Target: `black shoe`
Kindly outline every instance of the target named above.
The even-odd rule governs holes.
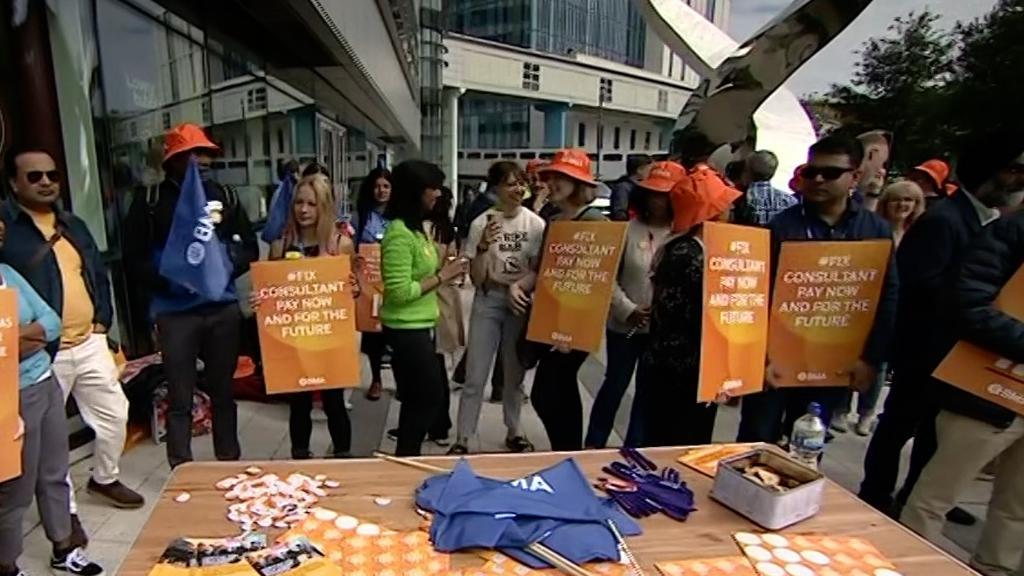
[[[103,568],[99,565],[89,560],[83,549],[79,547],[75,547],[60,558],[51,558],[50,565],[52,571],[57,572],[62,572],[78,576],[102,576],[104,572]]]
[[[123,509],[137,509],[143,507],[145,503],[144,497],[129,488],[119,481],[115,481],[109,484],[101,484],[90,478],[87,484],[87,492],[91,495],[105,501],[115,507]]]
[[[297,460],[308,460],[313,458],[313,454],[308,450],[302,451],[298,451],[292,450],[292,459]]]
[[[468,455],[468,449],[466,446],[459,444],[455,444],[447,451],[447,455]]]
[[[955,507],[947,513],[945,517],[948,522],[964,526],[974,526],[977,522],[977,518],[973,515],[960,507]]]
[[[448,447],[451,443],[447,436],[439,436],[435,437],[431,436],[428,436],[428,440],[440,447]]]
[[[493,395],[492,395],[488,398],[488,402],[492,404],[500,404],[503,402],[503,398],[499,396]]]
[[[389,439],[393,441],[397,441],[398,439],[399,429],[397,428],[387,429],[386,434]]]
[[[71,514],[71,527],[72,531],[69,539],[71,548],[85,548],[88,546],[89,540],[77,514]]]
[[[506,438],[505,445],[513,453],[534,452],[534,447],[530,441],[524,436],[515,436],[507,439]]]

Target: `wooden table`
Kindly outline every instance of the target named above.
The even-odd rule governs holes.
[[[120,574],[143,576],[149,572],[169,542],[180,536],[215,537],[238,534],[238,529],[227,520],[224,494],[214,487],[215,482],[255,464],[282,477],[297,471],[311,475],[323,473],[342,482],[342,486],[320,502],[322,506],[397,530],[415,530],[422,522],[414,511],[413,491],[429,474],[383,460],[363,460],[279,461],[249,463],[190,463],[176,469],[120,569]],[[907,576],[973,576],[972,570],[876,511],[833,483],[828,481],[820,514],[791,528],[786,532],[857,536],[867,538]],[[712,479],[677,464],[695,495],[698,510],[683,524],[660,515],[642,520],[643,535],[629,539],[628,543],[650,576],[655,575],[654,562],[739,554],[730,536],[734,531],[757,530],[749,521],[709,499]],[[470,456],[474,471],[491,477],[513,479],[554,464],[570,454],[540,453],[522,455],[502,454]],[[601,475],[600,468],[618,457],[612,450],[571,453],[591,480]],[[682,450],[674,448],[648,449],[643,453],[661,465],[671,465]],[[483,565],[483,561],[467,553],[453,567],[467,567]],[[445,467],[453,466],[454,458],[432,457],[421,460]],[[183,504],[173,501],[181,491],[191,492],[191,500]],[[390,506],[382,507],[373,502],[376,497],[392,498]]]

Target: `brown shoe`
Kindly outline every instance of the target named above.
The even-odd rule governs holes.
[[[88,546],[89,540],[77,514],[71,514],[71,525],[72,531],[68,541],[70,541],[69,546],[73,548],[85,548]]]
[[[103,485],[98,483],[94,480],[90,479],[87,485],[87,489],[88,493],[100,499],[104,500],[111,505],[117,508],[128,509],[134,509],[141,508],[145,503],[144,498],[139,494],[118,481]]]
[[[382,382],[372,382],[370,387],[365,396],[368,400],[373,401],[377,401],[381,398],[382,394]]]

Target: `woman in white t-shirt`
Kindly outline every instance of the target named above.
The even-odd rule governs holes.
[[[542,218],[522,206],[526,185],[524,171],[515,162],[497,162],[489,172],[493,177],[497,200],[494,206],[472,221],[465,247],[465,256],[471,259],[470,275],[476,289],[470,317],[465,385],[460,399],[456,441],[448,454],[464,454],[468,452],[468,442],[477,432],[485,382],[500,345],[504,379],[503,396],[504,421],[507,428],[506,445],[511,452],[531,451],[533,447],[520,429],[520,416],[523,400],[522,383],[525,372],[516,355],[516,343],[527,318],[515,314],[508,304],[508,287],[532,270],[540,251],[545,224]]]

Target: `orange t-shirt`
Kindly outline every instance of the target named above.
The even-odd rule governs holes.
[[[63,290],[61,349],[79,345],[89,338],[93,331],[94,307],[83,276],[83,262],[77,250],[66,238],[62,237],[52,246],[61,275]],[[52,238],[56,231],[56,214],[51,211],[40,213],[26,210],[46,239]]]

